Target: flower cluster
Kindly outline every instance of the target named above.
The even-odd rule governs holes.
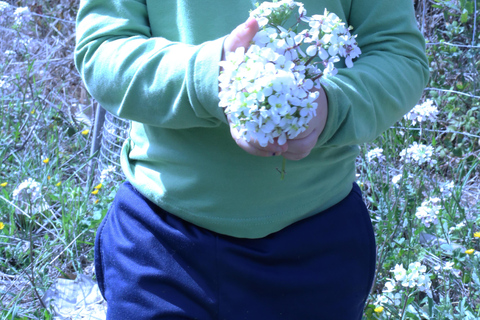
[[[377,160],[379,163],[385,161],[385,157],[383,154],[383,149],[378,147],[369,151],[366,156],[367,157],[367,161],[370,162],[374,159],[378,159]]]
[[[429,276],[426,272],[426,267],[419,262],[414,262],[409,264],[408,271],[402,266],[404,265],[397,264],[394,269],[390,270],[394,273],[395,280],[401,283],[402,286],[412,288],[417,287],[421,291],[425,292],[430,297],[433,295],[430,289],[431,281]]]
[[[403,161],[407,163],[418,163],[419,165],[427,163],[428,164],[435,164],[436,160],[432,159],[433,152],[434,150],[432,146],[428,146],[423,144],[418,144],[417,142],[413,142],[408,148],[401,151],[400,155]]]
[[[19,26],[25,25],[26,24],[31,21],[32,17],[32,15],[28,8],[29,7],[20,7],[16,9],[14,13],[15,19],[15,24]]]
[[[40,184],[31,178],[28,178],[28,179],[22,182],[13,192],[13,198],[17,200],[21,198],[22,196],[24,197],[28,197],[32,202],[40,197],[40,194],[41,188]]]
[[[442,207],[438,204],[440,203],[440,199],[436,197],[434,198],[429,198],[429,199],[422,202],[421,206],[417,208],[416,215],[417,218],[422,220],[422,221],[426,227],[430,227],[430,224],[435,224],[435,226],[438,222],[438,221],[437,217],[441,208]]]
[[[418,122],[420,123],[426,120],[432,121],[432,122],[436,121],[436,118],[439,112],[439,111],[432,100],[426,100],[423,104],[417,105],[408,113],[403,118],[411,121],[414,126]]]
[[[309,121],[316,115],[318,92],[314,88],[320,88],[320,77],[336,75],[334,63],[340,61],[340,57],[344,57],[347,67],[353,67],[352,60],[361,54],[354,37],[350,34],[349,29],[335,14],[325,11],[324,15],[307,16],[302,3],[286,0],[277,2],[264,2],[250,13],[257,21],[261,29],[255,36],[252,44],[246,53],[244,48],[238,48],[235,52],[227,53],[225,61],[220,62],[222,71],[219,77],[220,101],[219,106],[224,108],[233,127],[237,129],[245,140],[256,139],[262,147],[277,140],[280,146],[307,129]],[[297,7],[298,11],[297,25],[304,23],[309,27],[298,33],[282,27]]]
[[[100,183],[104,183],[106,180],[110,178],[110,175],[116,171],[116,169],[114,165],[109,165],[109,166],[101,171],[100,179]]]
[[[31,21],[32,17],[32,12],[26,7],[16,7],[11,5],[4,1],[0,1],[0,24],[6,23],[8,17],[12,17],[14,20],[14,25],[20,27],[26,24]]]

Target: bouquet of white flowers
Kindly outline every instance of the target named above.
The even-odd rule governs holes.
[[[256,139],[262,147],[276,139],[281,146],[289,139],[293,139],[308,128],[308,123],[316,114],[318,92],[313,88],[320,88],[320,78],[326,76],[332,76],[336,74],[334,63],[340,61],[340,57],[345,58],[345,63],[348,68],[353,66],[352,60],[361,54],[354,37],[348,32],[351,28],[346,26],[335,14],[325,11],[323,15],[314,15],[308,18],[303,3],[287,0],[275,2],[264,2],[249,14],[258,21],[260,30],[255,36],[251,45],[246,52],[243,47],[226,55],[226,60],[220,63],[222,70],[219,77],[220,93],[219,91],[220,105],[229,117],[232,126],[237,129],[245,140]],[[283,26],[292,16],[294,12],[298,12],[295,25],[288,29]],[[309,27],[297,32],[301,23]]]

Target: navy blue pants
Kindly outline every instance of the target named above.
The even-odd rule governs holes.
[[[370,291],[374,276],[376,256],[375,242],[371,221],[357,185],[353,186],[352,192],[342,201],[333,207],[312,217],[298,222],[278,232],[261,239],[242,239],[221,235],[198,227],[169,214],[142,196],[128,182],[121,186],[108,213],[98,230],[95,248],[95,266],[99,287],[108,304],[107,319],[114,320],[179,319],[274,320],[278,319],[351,320],[361,319],[365,302]]]

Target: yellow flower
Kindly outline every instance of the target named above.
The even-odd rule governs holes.
[[[32,116],[35,112],[35,109],[34,108],[31,112]]]
[[[374,312],[379,313],[381,313],[384,309],[384,307],[380,306],[376,307],[374,310]]]
[[[464,252],[467,254],[472,254],[476,251],[473,249],[469,249]]]
[[[99,191],[100,190],[96,189],[90,193],[94,194],[93,195],[99,194],[98,193]]]
[[[4,227],[5,226],[3,222],[0,222],[0,229],[1,231]]]
[[[102,183],[98,184],[98,185],[93,188],[95,189],[100,189],[102,187]]]
[[[47,177],[47,180],[50,180],[51,178],[51,176],[49,174]]]
[[[475,238],[480,238],[480,232],[475,232],[474,235]]]
[[[1,187],[6,187],[8,183],[6,182],[4,182],[0,184]]]
[[[84,135],[88,135],[89,134],[89,130],[87,129],[86,129],[81,132],[83,136]]]
[[[94,203],[95,204],[97,204],[99,201],[99,199],[96,199]]]
[[[61,182],[58,182],[56,185],[58,188],[61,184]]]
[[[43,160],[42,159],[43,163],[47,164],[50,160],[51,159],[47,158]]]

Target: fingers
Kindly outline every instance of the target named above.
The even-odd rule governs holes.
[[[288,140],[288,150],[281,155],[288,160],[300,160],[308,156],[313,148],[316,144],[319,135],[317,129],[313,129],[310,134],[305,137],[297,139]]]
[[[306,131],[298,135],[296,138],[288,140],[288,150],[282,154],[287,160],[300,160],[308,156],[317,143],[318,138],[323,131],[325,127],[328,115],[328,101],[325,93],[323,89],[319,89],[320,94],[317,100],[318,105],[315,116],[308,122],[309,127]]]
[[[277,156],[282,154],[283,152],[287,150],[287,145],[280,146],[277,142],[273,143],[274,144],[269,143],[266,147],[262,147],[257,141],[252,141],[252,140],[248,142],[242,137],[237,129],[231,127],[230,130],[233,138],[239,147],[248,153],[256,156],[265,157]]]
[[[232,31],[232,32],[226,39],[224,45],[224,54],[227,52],[234,52],[237,48],[241,47],[248,48],[251,42],[258,31],[259,27],[257,22],[254,18],[250,17],[246,22],[240,25]]]

